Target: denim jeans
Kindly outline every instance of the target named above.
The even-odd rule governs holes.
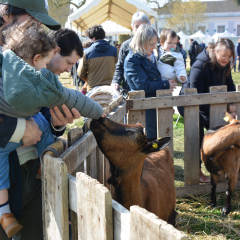
[[[18,142],[20,143],[9,142],[6,146],[5,148],[0,148],[0,190],[5,189],[9,189],[10,185],[9,176],[9,168],[8,157],[10,153],[11,152],[17,149],[18,147],[23,145],[22,141]],[[39,114],[34,115],[33,118],[38,125],[40,129],[42,132],[41,141],[36,144],[37,149],[38,151],[38,155],[40,156],[44,149],[49,145],[54,142],[54,140],[49,123],[40,112]]]
[[[13,236],[13,240],[43,240],[42,216],[42,200],[41,183],[41,179],[36,179],[36,175],[39,167],[39,158],[34,160],[29,160],[24,164],[20,166],[21,171],[22,191],[22,211],[19,219],[18,220],[23,227],[17,234]],[[0,224],[0,239],[3,240],[9,240],[9,239]],[[11,203],[10,206],[11,209]]]

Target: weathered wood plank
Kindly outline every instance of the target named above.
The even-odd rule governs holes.
[[[221,104],[211,104],[210,107],[210,118],[209,127],[212,128],[216,126],[224,124],[225,122],[223,119],[225,115],[225,111],[227,111],[227,104],[225,103]],[[210,87],[210,91],[211,93],[222,92],[227,92],[227,86],[225,85],[223,86],[216,86]],[[218,179],[218,181],[224,181],[225,179],[225,178],[224,174],[221,174]]]
[[[109,189],[107,190],[110,190],[110,186],[107,181],[107,180],[110,176],[110,165],[108,160],[104,155],[104,184],[103,182],[104,186],[105,186]]]
[[[120,204],[117,202],[113,200],[112,199],[113,215],[113,224],[114,240],[129,240],[130,236],[130,212]]]
[[[211,186],[209,182],[208,184],[192,185],[181,187],[177,187],[176,190],[177,196],[178,198],[190,196],[188,195],[201,195],[210,194],[211,192]],[[218,182],[216,192],[218,193],[225,192],[227,188],[227,181],[222,181],[224,182]],[[240,181],[237,181],[236,185],[235,190],[240,190]]]
[[[49,147],[54,148],[60,154],[65,150],[64,145],[62,140],[58,140],[48,146]],[[44,161],[41,165],[41,171],[42,187],[42,199],[44,199],[45,195],[44,194]],[[42,217],[43,223],[45,222],[45,203],[43,200],[42,204],[42,210],[43,214]],[[43,235],[43,239],[46,240],[46,233],[45,224],[43,224]],[[44,154],[49,156],[54,157],[54,155],[52,151],[49,151]]]
[[[158,138],[163,137],[169,137],[171,138],[171,142],[169,145],[169,149],[172,156],[172,157],[174,156],[173,151],[173,109],[171,106],[170,108],[158,109],[157,110],[157,130],[158,128],[157,134]],[[164,96],[172,96],[172,90],[170,89],[166,90],[157,90],[156,95],[157,97]]]
[[[157,108],[163,108],[177,106],[191,106],[207,104],[229,103],[230,102],[240,102],[240,92],[227,92],[225,93],[212,93],[198,94],[189,96],[187,95],[174,96],[164,97],[148,98],[130,99],[126,101],[132,101],[132,106],[130,110],[152,109],[152,105],[153,106]]]
[[[60,156],[62,159],[66,164],[68,168],[68,173],[71,174],[79,165],[83,163],[87,156],[94,150],[97,145],[95,138],[93,135],[94,134],[90,131],[88,131],[83,137],[76,142],[69,148]]]
[[[139,110],[131,110],[128,112],[127,121],[128,124],[135,124],[139,122],[141,123],[144,128],[146,128],[146,121],[145,110],[146,109],[142,108]],[[145,91],[132,91],[130,92],[129,93],[129,97],[130,99],[143,98],[145,99]],[[154,105],[153,104],[151,108],[153,108]]]
[[[211,129],[212,128],[218,125],[221,125],[225,123],[224,119],[223,121],[224,115],[225,117],[224,111],[227,111],[227,104],[225,103],[221,104],[211,104],[210,107],[210,121],[209,125]],[[210,91],[211,93],[222,92],[227,92],[227,86],[225,85],[223,86],[218,86],[210,87]]]
[[[103,176],[104,172],[103,174],[104,169],[103,162],[103,155],[100,149],[98,148],[100,147],[96,147],[96,152],[97,166],[98,172],[97,170],[98,177],[97,175],[97,179],[102,185],[103,183],[103,178],[104,174]]]
[[[45,204],[44,211],[45,219],[44,224],[45,222],[46,236],[46,240],[53,240],[57,239],[62,240],[69,240],[69,226],[68,221],[69,223],[68,206],[68,181],[67,166],[62,160],[57,158],[53,158],[49,155],[45,155],[44,160],[44,206]]]
[[[73,144],[83,136],[83,129],[81,128],[73,128],[75,129],[71,129],[68,133],[68,147],[72,146]],[[77,215],[76,211],[71,210],[71,208],[70,207],[71,223],[71,236],[72,240],[78,240],[78,228],[77,219]],[[73,173],[74,176],[76,176],[76,172],[80,171],[84,171],[84,167],[82,163]],[[76,202],[77,196],[71,196],[71,191],[69,191],[69,202],[71,198],[75,199],[75,203]],[[70,190],[71,183],[69,180],[69,188]],[[73,178],[70,174],[69,177],[70,175],[72,179]]]
[[[70,209],[76,213],[77,213],[77,196],[76,181],[76,177],[72,176],[73,175],[68,174],[68,179],[69,195],[69,205]]]
[[[199,106],[188,106],[184,108],[184,150],[185,154],[184,163],[184,177],[185,185],[190,185],[199,183],[199,162],[200,158],[199,141]],[[196,94],[197,96],[197,90],[195,89],[184,89],[184,94]],[[192,95],[190,96],[194,96],[196,95]]]
[[[112,120],[118,122],[125,117],[126,113],[127,113],[126,104],[127,103],[122,103],[122,104],[118,106],[115,110],[110,113],[109,113],[108,117]]]
[[[167,240],[187,240],[188,236],[182,232],[179,231],[173,227],[173,226],[158,218],[155,214],[151,213],[144,209],[139,207],[140,206],[131,206],[130,209],[130,240],[137,240],[135,239],[142,240],[162,239]]]
[[[78,140],[83,136],[83,132],[82,128],[80,128],[76,127],[76,128],[69,130],[68,135],[68,147],[72,146],[74,142],[75,143]]]
[[[77,173],[77,199],[78,231],[78,235],[79,239],[94,240],[113,240],[113,229],[112,206],[112,200],[110,192],[102,185],[96,180],[95,180],[83,173]]]

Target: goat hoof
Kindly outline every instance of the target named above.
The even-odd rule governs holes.
[[[225,216],[227,216],[231,211],[231,209],[226,207],[224,207],[222,211],[222,215]]]

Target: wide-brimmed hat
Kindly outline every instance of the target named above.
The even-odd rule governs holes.
[[[0,4],[5,4],[9,5],[23,9],[33,17],[45,25],[49,28],[53,30],[58,30],[62,27],[61,26],[58,22],[48,15],[48,1],[46,0],[0,0]]]

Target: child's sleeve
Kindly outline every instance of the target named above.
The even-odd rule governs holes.
[[[184,62],[183,57],[181,53],[177,53],[175,57],[176,57],[176,61],[174,63],[174,68],[176,75],[177,79],[179,80],[181,76],[185,76],[186,79],[187,77],[187,75]]]
[[[50,82],[51,83],[63,94],[63,96],[49,106],[46,106],[50,108],[56,106],[63,112],[62,107],[61,109],[62,104],[64,104],[70,109],[75,108],[80,112],[81,116],[86,117],[93,119],[97,119],[101,117],[103,113],[103,110],[101,106],[96,102],[83,94],[79,91],[77,90],[69,89],[63,86],[56,75],[49,71],[45,69],[42,69],[41,72]]]

